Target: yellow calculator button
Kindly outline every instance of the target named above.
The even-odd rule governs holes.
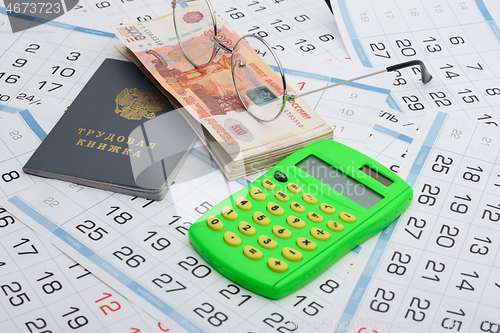
[[[231,207],[227,206],[224,206],[221,211],[222,211],[222,216],[227,219],[231,221],[235,221],[238,217],[238,213]]]
[[[256,230],[253,226],[248,223],[244,221],[241,221],[239,224],[238,228],[241,233],[247,236],[252,236],[256,234]]]
[[[258,224],[262,226],[266,226],[270,224],[270,219],[264,214],[260,212],[256,211],[253,215],[253,221]]]
[[[255,187],[253,187],[250,191],[250,195],[252,199],[259,201],[263,201],[266,200],[266,195],[259,188]]]
[[[277,191],[275,194],[276,199],[282,202],[288,202],[290,198],[289,197],[287,194],[282,191]]]
[[[312,236],[313,237],[318,240],[325,241],[330,239],[330,233],[324,230],[319,228],[313,227],[310,232]]]
[[[207,220],[207,224],[210,229],[215,231],[219,231],[223,230],[223,223],[217,217],[213,216],[209,216]]]
[[[243,251],[245,256],[250,259],[255,260],[259,260],[263,258],[263,255],[261,251],[251,246],[247,245],[248,246],[245,246]]]
[[[288,182],[287,189],[291,192],[297,194],[301,193],[302,189],[296,184],[291,182],[289,184]]]
[[[275,184],[270,180],[266,178],[267,179],[263,179],[262,184],[263,187],[268,190],[274,190],[275,188]]]
[[[333,231],[340,232],[344,230],[344,226],[341,224],[337,222],[333,221],[328,221],[327,225],[329,229]]]
[[[313,222],[314,222],[318,223],[323,222],[323,217],[320,215],[314,212],[309,212],[307,216],[309,217],[307,218]]]
[[[282,216],[284,213],[284,209],[274,202],[269,202],[267,205],[267,211],[272,214],[276,216]]]
[[[288,266],[284,261],[274,258],[269,258],[268,261],[268,267],[273,271],[279,273],[283,273],[287,271],[288,270]]]
[[[230,231],[226,231],[224,235],[224,239],[227,244],[232,246],[236,247],[241,245],[241,240],[237,235]]]
[[[320,204],[320,210],[324,213],[329,214],[333,214],[337,211],[336,210],[333,206],[323,203]]]
[[[340,212],[342,213],[339,213],[339,217],[343,222],[352,223],[356,221],[356,220],[355,216],[344,212]]]
[[[305,212],[305,207],[299,203],[294,201],[292,203],[291,201],[290,207],[294,212],[301,213]]]
[[[264,235],[262,235],[258,237],[258,244],[267,249],[273,249],[277,248],[278,245],[276,241]]]
[[[295,262],[302,260],[302,253],[296,250],[289,247],[284,247],[282,251],[282,254],[285,259]]]
[[[297,229],[301,229],[305,227],[306,225],[305,221],[297,217],[291,215],[287,217],[287,224],[292,227]]]
[[[304,193],[303,198],[304,201],[309,204],[316,204],[318,202],[317,198],[310,194],[306,193]]]
[[[303,250],[308,251],[312,251],[316,249],[316,243],[303,237],[298,237],[296,242],[298,247]]]
[[[292,235],[292,233],[287,229],[278,225],[274,225],[272,231],[273,229],[273,234],[278,237],[283,239],[287,239],[291,237]]]
[[[252,203],[247,199],[244,197],[241,196],[236,199],[236,206],[241,209],[245,211],[248,211],[252,209]]]

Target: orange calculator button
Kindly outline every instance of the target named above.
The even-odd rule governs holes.
[[[307,218],[313,222],[318,223],[324,222],[323,221],[323,217],[320,215],[314,212],[309,212],[307,216],[309,217]]]
[[[244,221],[241,221],[239,224],[238,228],[241,233],[247,236],[252,236],[256,234],[256,230],[253,226],[248,223]]]
[[[277,191],[275,194],[276,199],[282,202],[286,202],[290,199],[288,195],[282,191]]]
[[[238,218],[238,214],[233,208],[228,206],[224,206],[221,211],[222,212],[222,216],[228,220],[233,221],[234,221]]]
[[[249,200],[242,196],[241,196],[236,199],[236,206],[241,209],[245,211],[248,211],[252,209],[252,204]]]
[[[237,235],[230,231],[226,231],[224,235],[224,241],[229,245],[236,247],[241,245],[241,240]]]
[[[305,227],[306,225],[305,221],[295,216],[291,215],[287,217],[287,224],[292,227],[297,229],[301,229]]]
[[[207,220],[207,224],[210,229],[215,231],[219,231],[223,230],[223,224],[221,220],[214,216],[209,216]]]
[[[330,233],[324,230],[319,228],[313,227],[310,231],[311,236],[318,240],[325,241],[330,239]]]
[[[266,226],[270,224],[270,219],[264,214],[260,212],[256,211],[253,215],[253,221],[258,224],[262,226]]]
[[[301,213],[305,212],[305,207],[301,204],[297,202],[293,201],[292,203],[291,201],[290,207],[294,212]]]
[[[329,229],[333,231],[340,232],[344,230],[344,226],[341,224],[337,222],[333,221],[328,221],[327,225]]]
[[[266,236],[262,235],[260,237],[259,235],[258,241],[259,245],[260,245],[266,249],[273,249],[277,248],[278,245],[276,241]]]
[[[248,245],[244,247],[244,255],[248,258],[254,260],[259,260],[263,258],[263,255],[261,251],[251,246]]]
[[[317,198],[310,194],[306,193],[303,194],[303,199],[306,203],[311,204],[316,204],[318,202]]]
[[[336,210],[333,206],[323,203],[320,204],[320,210],[324,213],[329,214],[333,214],[337,211]]]
[[[341,212],[340,214],[339,212],[339,217],[343,222],[352,223],[356,221],[356,219],[354,215],[349,214],[345,212]]]
[[[264,192],[258,188],[257,187],[253,187],[250,191],[250,195],[252,199],[259,201],[263,201],[266,200],[266,196]]]
[[[267,211],[273,215],[278,216],[282,216],[284,213],[284,209],[274,202],[269,202],[267,205]]]
[[[275,188],[275,184],[270,180],[266,178],[267,179],[263,179],[262,184],[263,187],[268,190],[274,190]]]
[[[302,189],[296,184],[291,182],[289,184],[288,182],[287,189],[291,192],[297,194],[301,193]]]
[[[268,267],[273,271],[279,273],[283,273],[287,271],[288,270],[288,266],[284,261],[274,258],[269,258],[268,261]]]
[[[303,237],[298,237],[296,242],[298,247],[303,250],[308,251],[312,251],[316,249],[316,243],[310,240]]]
[[[287,239],[291,237],[292,235],[292,233],[287,229],[278,225],[274,225],[272,230],[274,235],[278,237],[283,239]]]

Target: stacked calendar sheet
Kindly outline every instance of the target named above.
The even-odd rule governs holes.
[[[369,67],[386,66],[412,59],[423,59],[434,78],[427,86],[420,85],[418,69],[401,70],[390,80],[392,87],[372,81],[342,87],[309,96],[307,101],[334,129],[335,138],[377,159],[407,180],[414,187],[415,199],[409,210],[381,234],[358,247],[312,283],[282,300],[272,302],[231,283],[206,264],[189,245],[187,229],[209,207],[248,184],[251,178],[228,182],[201,143],[193,149],[166,199],[160,202],[125,196],[68,183],[38,179],[22,173],[22,166],[105,58],[122,58],[115,48],[119,43],[109,31],[107,25],[146,20],[166,14],[170,8],[164,1],[148,0],[140,3],[135,1],[82,1],[71,11],[55,21],[12,35],[4,7],[0,7],[0,122],[0,254],[0,328],[10,332],[33,330],[100,332],[230,331],[371,332],[498,331],[500,323],[498,300],[500,285],[499,236],[498,228],[500,185],[498,118],[499,91],[500,7],[494,0],[431,1],[422,0],[409,4],[392,1],[332,1],[337,23],[323,1],[300,3],[296,1],[213,1],[216,12],[242,35],[250,32],[265,38],[284,60],[288,54],[299,55],[304,61],[300,68],[285,63],[287,79],[298,90],[320,87],[348,76],[325,64],[345,62]]]

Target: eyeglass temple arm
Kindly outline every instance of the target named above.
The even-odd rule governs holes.
[[[347,80],[324,87],[313,90],[299,94],[295,95],[290,94],[286,96],[286,100],[293,102],[296,98],[300,97],[320,91],[335,87],[341,85],[355,81],[382,73],[396,71],[405,68],[417,65],[420,67],[421,77],[421,81],[425,84],[432,80],[432,75],[428,71],[423,62],[419,60],[413,60],[406,62],[390,66],[385,69]]]

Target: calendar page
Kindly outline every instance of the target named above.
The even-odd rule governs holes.
[[[349,276],[349,281],[338,301],[333,321],[336,332],[401,332],[405,331],[422,332],[496,332],[500,327],[500,310],[498,300],[500,293],[500,263],[498,255],[500,231],[497,223],[500,219],[500,154],[500,136],[496,126],[470,120],[464,115],[450,115],[440,112],[430,112],[425,118],[406,158],[400,173],[406,175],[407,182],[414,188],[414,201],[400,218],[381,233],[373,250],[359,258]]]
[[[395,109],[414,116],[420,116],[430,109],[448,112],[465,112],[469,118],[485,122],[493,122],[500,124],[497,110],[500,103],[500,31],[493,15],[498,16],[498,2],[493,0],[421,0],[417,1],[371,0],[358,1],[344,0],[332,1],[341,34],[347,49],[353,61],[367,67],[385,67],[410,60],[419,59],[423,61],[433,77],[432,81],[425,85],[420,82],[420,71],[418,67],[398,71],[393,86],[391,107]]]
[[[145,252],[138,255],[155,257],[157,249],[169,250],[164,266],[158,265],[149,283],[163,297],[186,290],[186,303],[157,303],[148,298],[148,293],[130,296],[129,284],[120,289],[117,285],[124,281],[98,275],[107,285],[87,274],[88,259],[82,258],[71,270],[83,272],[71,279],[67,269],[76,263],[20,223],[38,219],[39,215],[31,215],[23,208],[14,215],[9,211],[2,211],[2,250],[10,261],[4,260],[6,271],[0,277],[0,284],[5,289],[0,303],[5,311],[0,320],[0,326],[20,331],[38,328],[55,332],[74,328],[83,331],[113,331],[122,329],[134,332],[159,332],[168,330],[189,331],[216,329],[230,330],[237,326],[253,329],[249,322],[255,322],[255,330],[308,328],[333,304],[339,289],[354,261],[359,248],[351,252],[308,289],[281,302],[272,302],[248,293],[212,272],[206,277],[201,277],[211,268],[199,259],[189,245],[185,234],[189,226],[204,210],[248,183],[245,179],[227,184],[204,148],[200,146],[191,153],[169,199],[160,203],[87,188],[80,185],[42,179],[24,174],[20,169],[105,58],[123,59],[114,47],[119,43],[95,18],[106,17],[105,10],[116,10],[116,16],[110,15],[110,20],[127,19],[136,11],[121,2],[83,3],[61,19],[15,34],[9,33],[5,9],[1,9],[3,39],[0,69],[5,73],[0,81],[0,114],[2,125],[0,136],[0,196],[6,200],[25,192],[35,195],[56,190],[64,199],[53,194],[39,202],[53,209],[54,216],[41,215],[59,221],[72,211],[86,217],[73,228],[88,241],[112,234],[111,238],[118,242],[119,233],[99,224],[110,222],[119,226],[115,219],[134,217],[141,228],[146,228],[144,240],[133,242],[144,246]],[[363,145],[377,118],[378,110],[387,98],[392,77],[382,77],[307,96],[308,102],[336,127],[336,139]],[[309,90],[348,78],[357,73],[347,68],[334,67],[336,59],[321,59],[321,66],[300,66],[300,70],[285,68],[288,81],[300,91]],[[144,11],[144,15],[162,14],[163,4],[141,7],[153,11]],[[121,207],[108,215],[94,217],[97,211],[106,207]],[[75,259],[71,243],[66,237],[66,249],[59,240],[55,243]],[[134,306],[123,295],[131,299],[159,319],[153,319]],[[135,254],[125,260],[127,269],[142,260]],[[207,302],[193,303],[194,296],[203,291]],[[61,295],[73,295],[80,300],[74,304],[69,296],[60,300]],[[65,206],[68,210],[60,216],[57,209]],[[292,56],[283,63],[293,67]],[[45,265],[35,265],[43,255]],[[190,267],[194,260],[199,260],[197,267]],[[174,273],[165,267],[179,267]],[[115,250],[125,251],[122,244]],[[216,309],[210,311],[210,306],[220,305]],[[93,281],[83,285],[83,279]],[[99,268],[93,267],[92,272],[99,272]],[[19,262],[16,271],[13,262]],[[42,273],[39,267],[48,267]],[[140,280],[132,275],[132,281]],[[26,258],[28,263],[20,264]]]
[[[416,131],[417,126],[411,116],[392,110],[381,110],[379,114],[379,118],[374,127],[362,151],[367,155],[374,159],[396,173],[398,173],[404,158],[413,141]]]

